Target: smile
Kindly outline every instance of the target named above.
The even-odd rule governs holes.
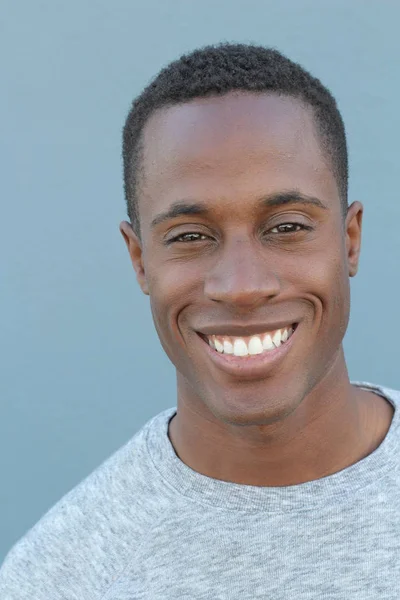
[[[198,333],[198,338],[212,363],[220,370],[233,377],[247,380],[262,379],[270,375],[281,363],[290,351],[296,338],[299,323],[294,323],[278,330],[261,332],[250,336],[235,336],[219,333],[214,335],[210,332],[206,334]]]
[[[271,352],[285,343],[290,338],[294,331],[296,324],[273,331],[260,333],[255,335],[244,337],[225,335],[210,335],[204,336],[210,347],[220,354],[224,354],[233,355],[237,357],[250,357],[261,354]]]

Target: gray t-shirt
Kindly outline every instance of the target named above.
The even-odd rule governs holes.
[[[147,422],[133,437],[56,504],[10,550],[0,571],[0,600],[252,600],[256,599],[287,600],[400,600],[400,392],[365,382],[351,382],[388,398],[395,408],[392,424],[383,442],[372,454],[342,471],[315,481],[284,487],[256,487],[215,480],[193,471],[177,457],[167,434],[169,422],[176,412],[176,407],[165,410]]]

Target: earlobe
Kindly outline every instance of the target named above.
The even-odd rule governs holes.
[[[127,246],[133,267],[135,271],[137,280],[144,294],[149,295],[148,287],[145,272],[143,258],[142,245],[140,240],[136,233],[133,230],[131,224],[124,220],[120,225],[120,231]]]

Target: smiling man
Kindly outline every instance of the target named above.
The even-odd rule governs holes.
[[[156,330],[177,374],[177,405],[153,417],[134,437],[58,503],[9,552],[0,575],[1,599],[160,600],[184,598],[219,600],[273,599],[397,600],[400,596],[400,545],[399,392],[370,382],[350,382],[342,344],[350,316],[350,278],[357,274],[360,252],[363,205],[347,201],[348,168],[345,129],[334,99],[321,82],[277,51],[251,45],[221,44],[194,51],[163,69],[133,104],[124,128],[123,149],[125,186],[129,220],[120,225],[140,287],[149,297]]]

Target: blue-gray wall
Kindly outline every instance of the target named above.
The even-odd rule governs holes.
[[[398,33],[400,3],[395,1],[217,0],[141,0],[2,0],[0,7],[0,195],[1,201],[0,234],[0,561],[8,550],[54,503],[125,442],[154,414],[176,403],[174,370],[161,350],[151,320],[148,299],[140,294],[118,224],[125,217],[120,156],[121,128],[132,99],[163,65],[197,46],[222,41],[256,42],[276,47],[320,77],[336,96],[347,126],[351,167],[350,201],[361,200],[365,206],[362,254],[359,275],[352,281],[352,314],[345,345],[351,379],[364,379],[400,389],[397,334],[399,297],[400,205],[398,196],[399,150],[400,37]]]

